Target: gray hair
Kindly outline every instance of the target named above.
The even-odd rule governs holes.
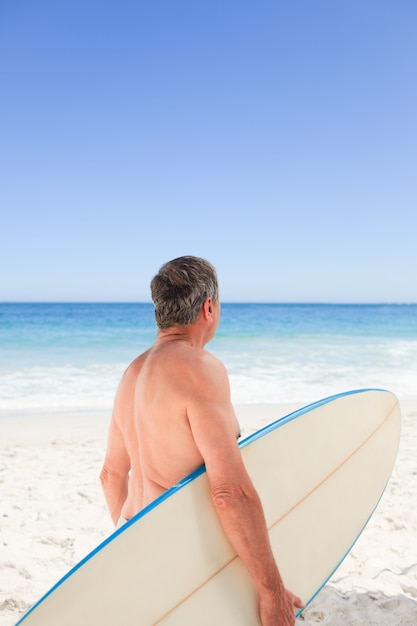
[[[185,326],[193,323],[197,320],[204,302],[207,298],[211,298],[215,303],[219,301],[218,281],[216,271],[213,265],[202,258],[191,256],[182,256],[166,263],[161,267],[158,273],[151,281],[151,293],[155,308],[155,318],[158,328],[165,329],[177,326]]]

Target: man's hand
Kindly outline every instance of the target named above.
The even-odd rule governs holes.
[[[284,590],[284,593],[278,593],[268,597],[260,597],[260,614],[262,626],[294,626],[295,622],[294,612],[294,608],[300,609],[305,607],[301,599],[288,590]]]

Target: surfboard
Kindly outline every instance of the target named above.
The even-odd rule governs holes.
[[[395,461],[400,433],[400,411],[397,396],[386,390],[368,389],[347,392],[321,400],[281,418],[251,435],[240,443],[245,464],[263,503],[272,547],[285,585],[308,604],[332,575],[358,538],[377,505],[388,481]],[[259,623],[256,590],[250,577],[225,536],[211,502],[206,474],[204,466],[178,483],[113,534],[77,565],[16,623],[25,626],[157,626],[214,626],[253,626]]]

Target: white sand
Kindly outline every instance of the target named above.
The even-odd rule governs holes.
[[[28,608],[77,562],[110,533],[112,529],[98,479],[106,443],[108,416],[90,414],[82,417],[68,414],[57,416],[0,416],[0,625],[12,626],[23,612]],[[403,401],[401,402],[403,418],[402,434],[399,454],[392,478],[380,504],[360,539],[331,580],[306,610],[298,622],[309,626],[315,624],[338,626],[417,626],[417,401]],[[236,408],[245,434],[299,406],[265,406],[257,408],[246,406]]]

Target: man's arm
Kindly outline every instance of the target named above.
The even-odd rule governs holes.
[[[127,497],[128,489],[128,478],[130,467],[130,461],[121,432],[117,424],[114,413],[110,425],[106,454],[103,467],[100,476],[102,486],[107,504],[113,521],[116,526],[121,514],[122,507]]]
[[[190,400],[188,406],[188,417],[195,441],[205,462],[213,502],[226,535],[251,575],[259,592],[261,621],[264,626],[291,626],[295,623],[293,606],[302,607],[302,601],[285,589],[272,552],[262,506],[258,495],[246,470],[236,440],[234,414],[230,399],[230,392],[227,374],[222,364],[213,358],[204,359],[198,374],[201,382],[195,394]]]

